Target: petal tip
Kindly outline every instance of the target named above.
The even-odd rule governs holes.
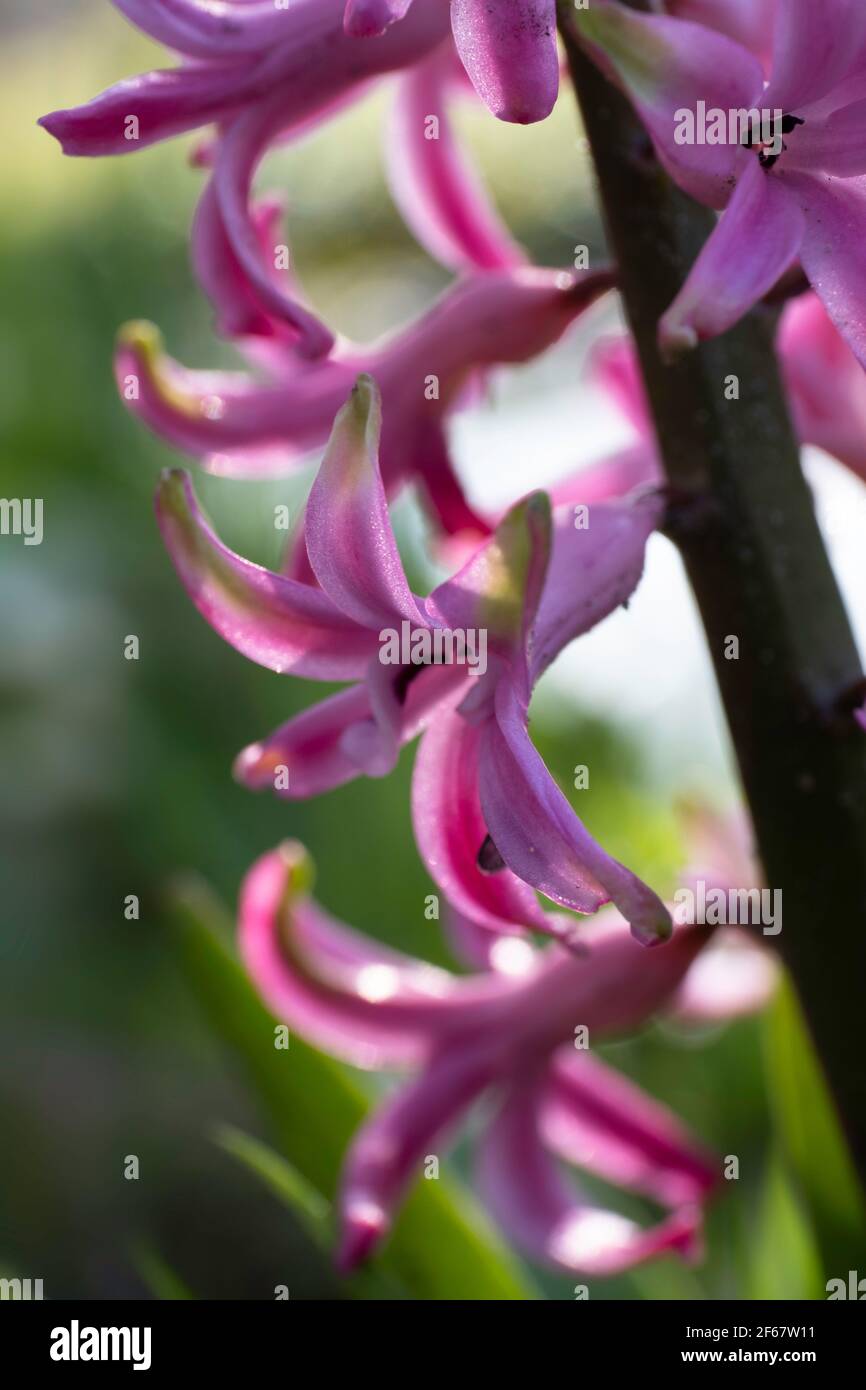
[[[315,867],[311,856],[302,843],[295,840],[281,842],[277,850],[285,875],[282,904],[284,909],[300,898],[305,898],[311,895],[315,880]]]
[[[657,947],[669,941],[672,935],[673,925],[671,916],[667,909],[660,905],[658,910],[639,917],[635,917],[630,923],[631,934],[640,945],[650,948]]]
[[[695,350],[699,342],[698,332],[691,325],[664,318],[660,321],[658,336],[659,349],[665,362],[670,364],[690,352]]]
[[[342,1240],[336,1257],[336,1266],[340,1274],[347,1276],[367,1261],[388,1230],[388,1217],[379,1205],[371,1202],[357,1202],[347,1208],[344,1216]]]

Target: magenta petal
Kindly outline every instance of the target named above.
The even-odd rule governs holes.
[[[599,387],[614,401],[630,424],[643,435],[651,428],[649,408],[636,347],[630,336],[621,336],[602,339],[592,346],[589,363],[589,373],[592,384]]]
[[[810,104],[826,96],[861,56],[866,36],[866,9],[860,0],[833,0],[831,5],[815,5],[806,0],[778,0],[771,77],[763,102],[765,108],[800,113]]]
[[[866,374],[831,320],[817,294],[804,294],[793,301],[785,308],[779,328],[778,345],[787,388],[799,436],[803,442],[824,449],[866,481]]]
[[[701,144],[676,138],[683,131],[681,112],[696,113],[698,101],[706,102],[706,109],[737,110],[759,105],[763,86],[762,63],[742,45],[702,25],[661,15],[644,15],[611,0],[592,0],[591,6],[574,14],[581,34],[594,60],[625,90],[648,129],[660,160],[673,179],[693,197],[714,207],[723,207],[745,162],[755,157],[733,144]]]
[[[565,477],[549,489],[555,515],[568,507],[572,521],[562,524],[574,526],[575,505],[591,506],[623,498],[637,488],[662,484],[664,476],[654,439],[649,435],[636,445],[628,446],[592,463]],[[570,614],[574,614],[573,603]]]
[[[401,746],[411,740],[434,718],[443,704],[454,704],[461,688],[452,669],[442,666],[427,669],[411,683],[400,711],[399,723],[385,732],[367,681],[319,702],[290,720],[261,741],[247,747],[237,758],[234,770],[237,779],[254,790],[269,789],[288,800],[308,799],[362,775],[382,776],[392,769]]]
[[[326,680],[351,679],[362,674],[376,646],[375,637],[340,612],[322,591],[273,573],[234,554],[219,539],[199,508],[189,476],[177,469],[164,474],[156,497],[157,515],[164,540],[184,587],[206,621],[228,642],[248,658],[272,670]]]
[[[769,67],[778,0],[667,0],[666,10],[671,15],[705,25],[736,40],[759,57]]]
[[[540,1088],[538,1078],[532,1076],[513,1085],[480,1142],[478,1169],[481,1189],[492,1214],[517,1245],[540,1263],[591,1276],[610,1277],[672,1250],[689,1259],[695,1256],[700,1228],[699,1208],[688,1205],[654,1228],[645,1231],[627,1218],[589,1203],[567,1184],[541,1142],[539,1131]]]
[[[607,911],[582,924],[571,941],[578,951],[568,954],[553,946],[538,954],[540,982],[531,988],[527,1011],[535,1017],[535,1036],[542,1030],[553,1048],[574,1029],[576,1022],[585,1025],[591,1038],[598,1042],[632,1035],[667,1008],[699,953],[706,948],[713,930],[703,926],[676,925],[669,940],[648,953],[634,938],[627,922],[616,913]]]
[[[284,335],[289,345],[295,336],[284,322],[274,318],[261,300],[237,258],[224,226],[215,187],[211,180],[199,201],[192,228],[191,247],[193,263],[199,282],[216,309],[218,331],[228,337]],[[282,208],[275,199],[251,209],[251,219],[259,238],[262,257],[269,256],[273,266],[275,248],[280,241],[279,224]],[[275,281],[280,277],[274,272]]]
[[[513,679],[521,681],[526,699],[529,695],[527,666],[525,657],[531,628],[542,600],[551,549],[551,509],[546,493],[534,492],[512,506],[498,524],[493,536],[479,547],[474,556],[451,578],[436,588],[427,602],[427,611],[449,628],[484,630],[490,650],[511,661]]]
[[[661,519],[665,507],[661,494],[651,491],[617,500],[594,502],[589,508],[586,527],[577,525],[573,507],[557,507],[550,564],[531,639],[531,673],[533,684],[568,643],[591,629],[631,597],[643,573],[647,541]],[[655,465],[655,455],[640,448],[637,457],[640,467],[649,469]]]
[[[301,846],[291,843],[260,858],[244,879],[239,908],[239,948],[246,969],[275,1015],[311,1042],[358,1066],[374,1069],[418,1063],[429,1053],[433,1039],[447,1024],[453,996],[460,996],[462,983],[445,972],[396,953],[334,921],[308,897],[310,866]]]
[[[225,131],[219,143],[214,173],[214,186],[225,232],[234,255],[263,307],[297,332],[297,350],[307,358],[316,359],[329,353],[335,344],[334,334],[298,299],[293,287],[288,287],[274,272],[273,260],[262,254],[261,237],[250,209],[253,176],[260,160],[285,121],[282,94],[278,91],[275,97],[254,107],[236,119]],[[334,99],[334,91],[326,86],[319,104],[308,103],[304,109],[306,116],[319,105],[329,105]]]
[[[345,32],[352,37],[371,37],[381,35],[392,24],[404,18],[413,0],[347,0],[344,17]]]
[[[292,719],[261,741],[246,748],[236,759],[234,771],[236,779],[253,790],[269,789],[288,799],[306,799],[352,780],[359,774],[358,762],[345,751],[343,741],[347,730],[356,725],[371,722],[372,718],[369,695],[365,685],[359,684],[317,703]]]
[[[489,524],[473,510],[465,496],[455,472],[442,420],[427,420],[421,422],[414,435],[405,439],[405,447],[411,450],[411,461],[424,499],[443,531],[450,537],[459,536],[474,548],[490,532]]]
[[[155,71],[121,81],[80,107],[56,111],[41,118],[39,124],[58,140],[67,156],[95,156],[129,154],[223,116],[242,100],[248,80],[246,67],[194,67]],[[132,113],[138,119],[137,138],[130,140],[128,118]]]
[[[474,1043],[440,1053],[416,1079],[403,1086],[376,1111],[355,1136],[344,1166],[339,1202],[342,1234],[338,1265],[346,1272],[362,1261],[388,1232],[396,1209],[413,1180],[421,1177],[423,1160],[434,1144],[440,1143],[491,1077],[490,1044]]]
[[[866,178],[842,180],[792,173],[783,180],[791,198],[798,205],[805,220],[805,233],[800,253],[803,268],[833,322],[862,365],[866,367]]]
[[[607,854],[589,834],[550,775],[530,739],[526,724],[526,714],[508,680],[501,680],[496,693],[496,718],[485,725],[479,767],[482,812],[494,842],[505,863],[522,879],[553,900],[577,912],[593,913],[607,901],[614,901],[630,925],[636,938],[646,944],[654,944],[670,935],[671,919],[661,900],[631,872]]]
[[[670,1208],[703,1200],[720,1180],[720,1164],[688,1135],[677,1118],[626,1078],[591,1055],[568,1045],[557,1051],[549,1072],[539,1123],[546,1143],[567,1162],[584,1168],[613,1185],[637,1191]]]
[[[306,7],[309,15],[314,15],[316,3],[321,10],[328,8],[319,0],[293,0],[292,5],[276,7],[273,0],[245,0],[241,3],[226,3],[222,0],[113,0],[114,5],[142,30],[176,51],[203,58],[232,59],[242,55],[254,55],[289,37],[293,29],[297,31],[298,12]]]
[[[372,718],[370,723],[348,730],[342,746],[357,762],[360,769],[370,776],[385,776],[395,767],[401,746],[414,737],[445,709],[451,707],[461,699],[471,681],[464,668],[448,663],[434,663],[425,667],[389,666],[374,658],[367,672],[366,684],[370,699]],[[408,674],[408,685],[403,684]]]
[[[797,132],[783,158],[786,173],[795,168],[847,179],[866,173],[866,99],[861,98],[833,111],[823,119],[810,118]]]
[[[451,53],[437,53],[402,76],[388,134],[387,159],[390,191],[403,217],[419,243],[447,268],[455,271],[503,269],[523,264],[526,258],[496,214],[478,176],[460,148],[453,131],[448,110],[449,89],[453,87]]]
[[[279,384],[260,384],[243,372],[189,371],[165,353],[160,332],[148,322],[126,324],[119,335],[115,361],[115,377],[125,405],[170,443],[204,460],[205,466],[224,475],[251,476],[292,471],[327,434],[328,427],[353,378],[353,367],[332,363],[318,373],[289,376]]]
[[[481,873],[477,860],[488,833],[478,796],[478,757],[480,732],[457,713],[440,714],[422,738],[416,757],[412,787],[412,811],[416,842],[429,873],[449,903],[460,915],[488,931],[511,932],[521,926],[548,932],[551,925],[531,889],[506,868],[494,873]]]
[[[362,376],[336,419],[330,442],[308,500],[306,515],[306,544],[311,564],[322,588],[343,612],[376,631],[400,626],[403,619],[419,627],[430,626],[409,587],[390,524],[387,501],[378,465],[378,451],[381,428],[381,404],[378,388],[370,377]]]
[[[544,120],[553,108],[558,93],[559,68],[556,41],[556,21],[555,0],[451,0],[452,26],[458,53],[478,93],[494,115],[504,120],[524,124]]]
[[[806,222],[790,187],[790,179],[766,173],[755,158],[749,163],[723,216],[701,251],[681,291],[659,323],[659,341],[664,351],[671,353],[692,348],[702,339],[714,337],[730,328],[768,292],[801,251]]]

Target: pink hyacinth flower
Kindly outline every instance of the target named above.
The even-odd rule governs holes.
[[[149,73],[120,83],[81,108],[53,113],[40,121],[69,155],[126,154],[180,133],[218,121],[219,136],[200,162],[212,164],[212,175],[197,213],[194,241],[204,280],[214,294],[219,320],[233,332],[288,338],[303,358],[317,358],[329,352],[334,341],[332,332],[306,307],[293,286],[280,281],[261,246],[261,228],[250,205],[251,186],[258,163],[276,140],[301,134],[349,100],[358,98],[371,80],[414,63],[447,40],[447,15],[436,0],[419,0],[407,22],[373,45],[359,45],[342,31],[342,0],[298,0],[287,9],[276,9],[270,0],[245,4],[213,4],[189,0],[120,0],[120,9],[140,27],[186,57],[179,68]]]
[[[612,0],[596,0],[576,17],[589,50],[630,97],[648,129],[661,162],[677,183],[700,201],[725,210],[679,294],[659,324],[660,342],[671,353],[726,331],[759,300],[797,258],[834,323],[862,363],[866,361],[866,250],[866,7],[858,0],[829,0],[818,6],[807,0],[778,0],[769,81],[757,56],[726,35],[686,20],[638,13]],[[761,144],[680,142],[682,112],[697,113],[699,102],[726,115],[749,109],[783,114],[784,148],[770,151]]]
[[[343,32],[344,0],[293,0],[287,8],[277,8],[271,0],[243,3],[202,0],[113,0],[132,23],[185,59],[180,67],[146,73],[120,82],[83,106],[51,113],[40,121],[71,155],[127,154],[158,141],[254,110],[273,97],[284,97],[285,121],[309,119],[343,92],[358,89],[368,79],[404,66],[429,52],[448,36],[448,16],[439,0],[417,0],[406,21],[374,45],[359,45]],[[131,113],[138,117],[137,139],[130,140],[128,120]]]
[[[478,1145],[479,1187],[494,1217],[524,1252],[540,1263],[590,1276],[611,1276],[669,1251],[691,1260],[700,1253],[701,1209],[721,1178],[721,1162],[693,1140],[671,1113],[574,1041],[582,1028],[592,1044],[633,1032],[687,1000],[689,1018],[717,1021],[759,1008],[773,989],[774,968],[767,955],[742,935],[717,951],[711,928],[682,925],[658,951],[642,953],[617,915],[605,914],[584,930],[584,950],[578,958],[556,946],[534,951],[527,943],[499,945],[505,968],[460,978],[384,947],[334,921],[311,899],[311,870],[303,849],[294,843],[266,855],[249,872],[241,896],[239,945],[247,969],[272,1011],[316,1045],[362,1068],[412,1067],[416,1075],[393,1091],[356,1134],[345,1161],[338,1199],[341,1229],[338,1265],[347,1272],[369,1257],[388,1232],[398,1209],[429,1153],[448,1140],[476,1100],[489,1093],[496,1103]],[[596,1204],[566,1181],[559,1159],[651,1200],[664,1214],[648,1229]]]
[[[288,770],[288,798],[307,798],[361,774],[381,776],[393,769],[401,745],[428,728],[416,765],[413,799],[417,838],[432,877],[465,916],[490,929],[513,925],[563,932],[557,921],[542,912],[531,889],[576,912],[591,913],[610,900],[616,903],[639,939],[651,945],[670,932],[670,917],[657,896],[590,836],[549,774],[529,738],[527,709],[533,684],[562,648],[628,599],[641,576],[646,542],[660,515],[661,501],[652,495],[593,507],[588,529],[576,529],[571,507],[552,520],[547,496],[536,492],[514,506],[464,567],[425,599],[412,594],[397,551],[378,462],[379,395],[370,378],[361,379],[339,417],[306,508],[305,547],[317,585],[270,573],[239,558],[222,545],[199,510],[189,482],[183,473],[168,473],[157,497],[162,533],[184,586],[209,624],[244,655],[275,671],[357,683],[294,719],[240,756],[236,774],[248,787],[275,787],[275,768]],[[471,634],[486,653],[473,675],[465,658],[431,655],[436,632]],[[418,656],[401,644],[417,638],[432,645]],[[385,660],[386,642],[399,645]]]
[[[389,496],[410,480],[416,480],[444,532],[486,534],[489,526],[467,504],[453,471],[446,429],[449,416],[460,405],[468,387],[496,364],[525,362],[556,342],[611,280],[607,272],[567,274],[527,267],[470,278],[458,283],[408,327],[369,347],[342,342],[326,360],[302,365],[291,351],[274,347],[266,357],[263,381],[238,373],[190,372],[164,354],[158,333],[150,324],[131,324],[121,333],[115,367],[120,392],[127,406],[171,444],[200,458],[207,469],[224,475],[246,477],[286,472],[299,466],[326,441],[335,415],[359,374],[373,374],[381,389],[385,408],[379,463]]]

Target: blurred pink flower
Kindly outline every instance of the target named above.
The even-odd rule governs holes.
[[[447,1141],[474,1101],[491,1092],[492,1111],[478,1144],[478,1185],[493,1215],[520,1248],[540,1263],[591,1276],[611,1276],[670,1250],[690,1260],[700,1253],[701,1208],[721,1178],[720,1163],[691,1138],[673,1115],[582,1047],[634,1032],[663,1012],[716,1021],[761,1007],[774,986],[772,961],[739,931],[704,927],[679,926],[668,943],[648,954],[637,948],[624,922],[608,912],[581,931],[582,953],[577,957],[555,945],[536,951],[525,942],[497,944],[498,969],[460,978],[385,948],[333,920],[310,898],[311,870],[302,847],[294,843],[266,855],[249,872],[240,899],[240,949],[245,965],[272,1011],[311,1042],[360,1067],[413,1067],[418,1074],[392,1092],[357,1133],[345,1161],[339,1196],[341,1235],[338,1262],[346,1272],[368,1257],[386,1235],[400,1204],[432,1151]],[[597,1205],[565,1181],[556,1157],[647,1198],[669,1213],[648,1229]]]
[[[866,375],[857,359],[834,326],[817,294],[807,293],[790,300],[781,316],[775,344],[794,422],[801,443],[823,449],[866,482]],[[628,335],[597,340],[590,358],[590,378],[616,405],[633,431],[633,439],[614,455],[587,473],[579,473],[551,491],[554,501],[578,500],[597,481],[612,494],[645,483],[662,483],[663,471],[652,433],[652,424],[636,350]]]

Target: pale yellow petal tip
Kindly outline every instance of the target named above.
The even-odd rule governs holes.
[[[298,841],[284,841],[279,847],[278,852],[286,870],[286,879],[282,904],[286,906],[299,898],[305,898],[311,895],[315,880],[315,867],[312,859],[305,847]]]
[[[346,407],[351,414],[352,422],[363,435],[371,428],[378,430],[381,413],[381,394],[375,379],[367,373],[362,373],[357,379]]]
[[[161,332],[157,326],[148,320],[133,320],[124,324],[118,332],[117,341],[119,347],[127,347],[138,353],[152,366],[164,355],[164,340]]]
[[[186,488],[187,474],[184,470],[176,468],[166,468],[161,472],[157,488],[157,499],[160,511],[164,514],[169,513],[178,521],[187,524],[191,522],[191,510]]]
[[[168,408],[191,419],[219,419],[221,403],[216,396],[203,397],[182,387],[179,374],[170,370],[172,365],[166,353],[163,335],[156,325],[146,320],[134,320],[122,325],[117,337],[118,350],[126,349],[135,354],[152,389]]]

